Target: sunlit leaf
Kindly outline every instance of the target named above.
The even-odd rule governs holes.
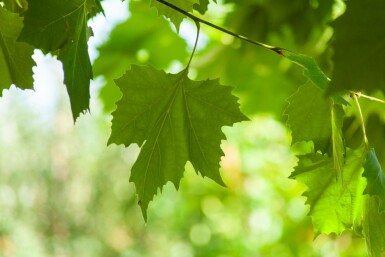
[[[353,229],[354,221],[361,218],[361,213],[357,213],[360,209],[363,200],[362,191],[363,189],[362,184],[366,182],[361,178],[362,170],[362,162],[365,157],[365,152],[363,146],[359,149],[355,150],[348,150],[343,171],[344,180],[337,179],[337,174],[334,165],[333,158],[323,155],[317,153],[299,157],[299,162],[291,176],[308,187],[308,189],[304,194],[307,198],[306,203],[310,205],[310,209],[309,214],[312,218],[316,235],[323,233],[335,233],[340,234],[346,229]]]

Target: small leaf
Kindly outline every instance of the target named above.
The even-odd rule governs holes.
[[[346,229],[352,229],[355,222],[361,215],[359,211],[363,201],[362,193],[364,181],[361,176],[362,172],[362,163],[364,156],[364,146],[356,150],[348,150],[346,160],[343,171],[344,177],[343,181],[336,179],[336,172],[334,166],[333,158],[323,155],[317,153],[299,157],[298,165],[291,176],[307,186],[308,190],[304,194],[307,198],[306,203],[310,205],[310,209],[309,214],[312,218],[316,236],[321,233],[333,233],[340,234]]]
[[[12,13],[0,6],[0,97],[2,94],[3,89],[7,89],[13,84],[22,89],[33,89],[32,68],[35,64],[31,56],[33,55],[34,48],[24,43],[16,41],[23,25],[23,20],[18,14]]]
[[[178,189],[183,173],[186,162],[190,161],[197,173],[206,176],[223,185],[219,172],[219,161],[223,153],[220,147],[221,140],[226,139],[220,128],[248,119],[239,110],[237,98],[231,94],[232,87],[221,86],[217,80],[193,81],[188,79],[186,69],[177,74],[168,74],[150,67],[143,67],[134,65],[125,75],[116,81],[123,94],[122,98],[117,104],[117,110],[113,112],[112,131],[109,143],[129,145],[135,143],[142,147],[137,160],[132,168],[130,181],[135,183],[140,204],[145,220],[148,204],[157,192],[170,180]]]
[[[151,6],[155,6],[158,10],[158,14],[170,19],[171,21],[175,26],[178,32],[181,23],[185,17],[184,15],[163,4],[158,2],[157,0],[151,0]],[[184,10],[184,11],[191,12],[193,11],[193,6],[200,3],[199,0],[167,0],[167,2],[168,2]]]
[[[378,197],[379,203],[379,211],[381,212],[385,211],[385,177],[375,152],[374,149],[370,149],[367,155],[367,157],[364,163],[364,171],[363,175],[367,180],[367,185],[365,189],[364,194],[369,194],[370,196],[374,196]]]

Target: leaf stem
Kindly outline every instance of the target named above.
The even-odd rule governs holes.
[[[197,31],[196,38],[192,53],[191,54],[190,58],[187,65],[186,69],[188,69],[195,53],[199,39],[200,31],[200,24],[199,22],[194,20],[194,21],[196,25]]]
[[[361,97],[374,101],[379,102],[385,104],[385,101],[381,99],[370,96],[363,94],[360,92],[351,92],[351,94],[353,94],[357,96],[358,98]]]
[[[366,133],[365,124],[362,112],[358,99],[358,95],[359,94],[355,93],[351,95],[354,99],[358,109],[360,117],[362,129],[363,134],[363,138],[365,146],[365,147],[368,151],[369,147],[367,136]]]
[[[232,36],[247,42],[260,47],[273,51],[278,54],[282,56],[284,56],[285,49],[283,48],[272,46],[267,44],[252,40],[244,36],[240,35],[237,34],[224,28],[209,22],[189,13],[189,12],[186,11],[164,0],[155,0],[167,6],[184,15],[190,18],[196,22],[197,23],[202,23]]]

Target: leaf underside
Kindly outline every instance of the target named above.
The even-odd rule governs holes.
[[[220,128],[248,119],[239,110],[237,98],[231,94],[232,87],[221,86],[218,80],[192,81],[187,76],[187,69],[177,74],[169,74],[151,67],[134,66],[124,76],[115,81],[124,96],[117,104],[117,110],[113,112],[112,131],[109,143],[129,145],[134,143],[142,147],[137,160],[132,168],[130,180],[135,183],[140,205],[145,219],[148,205],[157,191],[170,181],[178,188],[187,161],[191,162],[196,172],[208,177],[223,185],[219,172],[219,161],[223,153],[220,147],[221,140],[226,139]]]

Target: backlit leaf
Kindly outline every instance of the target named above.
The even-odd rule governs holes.
[[[362,215],[357,212],[362,204],[363,198],[362,193],[364,181],[361,176],[362,172],[362,162],[365,157],[364,150],[362,146],[360,149],[348,151],[343,171],[344,179],[342,180],[337,179],[336,171],[334,167],[333,158],[317,153],[299,157],[299,162],[291,176],[307,186],[308,190],[304,194],[307,198],[306,203],[310,205],[310,209],[309,214],[312,218],[316,235],[323,233],[335,233],[340,234],[346,229],[352,229],[355,222]]]
[[[232,88],[220,85],[218,80],[193,81],[187,78],[187,69],[177,74],[168,74],[150,67],[143,67],[134,65],[123,77],[115,81],[123,93],[122,99],[117,103],[117,109],[113,114],[112,131],[109,143],[129,145],[134,143],[141,146],[141,151],[136,162],[133,167],[130,180],[135,183],[140,205],[145,218],[148,205],[157,191],[170,181],[178,188],[187,161],[191,162],[196,172],[208,177],[223,185],[219,172],[219,161],[223,153],[220,147],[221,140],[226,139],[220,128],[248,119],[239,110],[237,99],[231,93]]]

